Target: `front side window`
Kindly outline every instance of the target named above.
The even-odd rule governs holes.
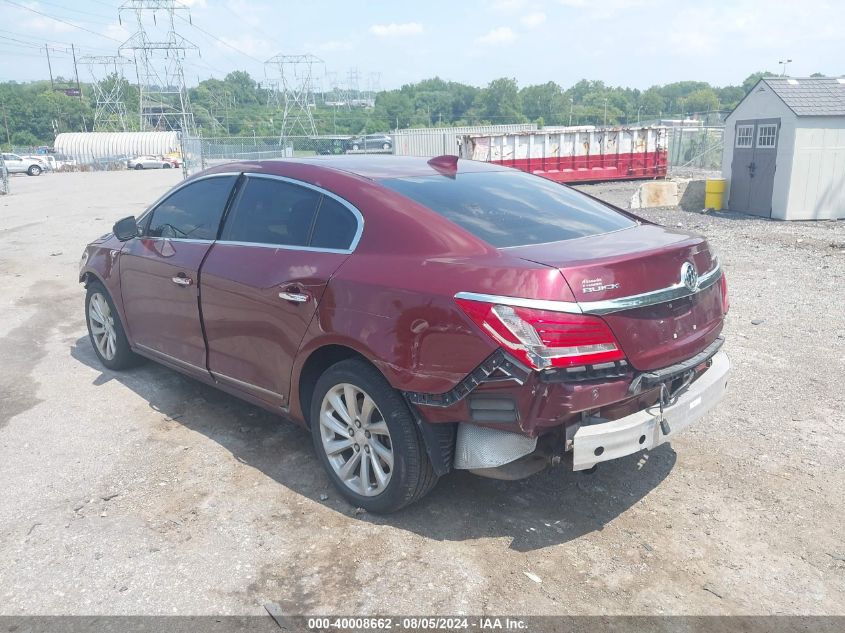
[[[202,179],[184,186],[168,197],[153,210],[146,234],[149,237],[158,237],[184,239],[215,240],[223,211],[237,176],[229,175]]]
[[[636,222],[624,214],[579,192],[546,179],[518,171],[491,171],[471,173],[459,173],[455,177],[433,176],[398,178],[381,180],[381,184],[425,206],[497,248],[521,246],[566,240],[599,234],[635,226]]]
[[[316,212],[321,195],[318,191],[279,180],[248,176],[227,219],[221,236],[222,240],[228,241],[286,246],[306,246],[309,242]]]
[[[736,139],[735,146],[738,148],[750,148],[753,144],[753,137],[754,125],[739,125],[736,129]]]

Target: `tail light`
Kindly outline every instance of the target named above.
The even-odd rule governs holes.
[[[518,307],[464,299],[455,299],[467,315],[500,345],[529,366],[537,370],[552,367],[566,367],[609,362],[623,359],[624,355],[610,329],[604,321],[598,317]]]
[[[729,309],[728,288],[725,274],[723,271],[720,280],[720,285],[722,300],[722,306],[723,314],[727,314]]]

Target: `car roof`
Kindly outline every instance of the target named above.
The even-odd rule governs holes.
[[[267,173],[277,173],[284,176],[284,166],[293,163],[326,168],[349,173],[372,180],[392,178],[434,176],[443,175],[447,171],[455,174],[479,172],[510,171],[509,168],[489,163],[451,157],[440,157],[433,159],[422,157],[383,155],[337,155],[273,160],[247,161],[241,164],[254,166]],[[453,167],[447,163],[454,161]],[[437,159],[441,164],[434,163]]]

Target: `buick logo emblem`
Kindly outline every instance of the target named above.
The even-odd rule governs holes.
[[[681,268],[681,281],[691,292],[695,292],[698,288],[699,284],[699,276],[694,264],[685,261]]]

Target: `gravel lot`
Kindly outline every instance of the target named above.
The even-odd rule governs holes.
[[[601,466],[594,476],[548,471],[523,482],[497,482],[459,473],[446,477],[425,501],[389,518],[358,514],[335,494],[312,452],[309,435],[298,427],[153,363],[119,374],[100,369],[84,332],[82,288],[77,284],[77,261],[87,241],[108,231],[116,218],[139,211],[180,178],[176,170],[13,177],[11,196],[0,197],[0,277],[3,287],[0,327],[0,495],[0,614],[263,614],[262,604],[274,600],[290,613],[738,614],[845,614],[845,468],[845,387],[845,223],[776,223],[734,214],[700,214],[667,209],[640,212],[648,218],[706,233],[721,254],[732,293],[726,347],[735,367],[728,395],[718,410],[668,447]],[[630,199],[632,184],[585,186],[591,193],[617,201]]]

